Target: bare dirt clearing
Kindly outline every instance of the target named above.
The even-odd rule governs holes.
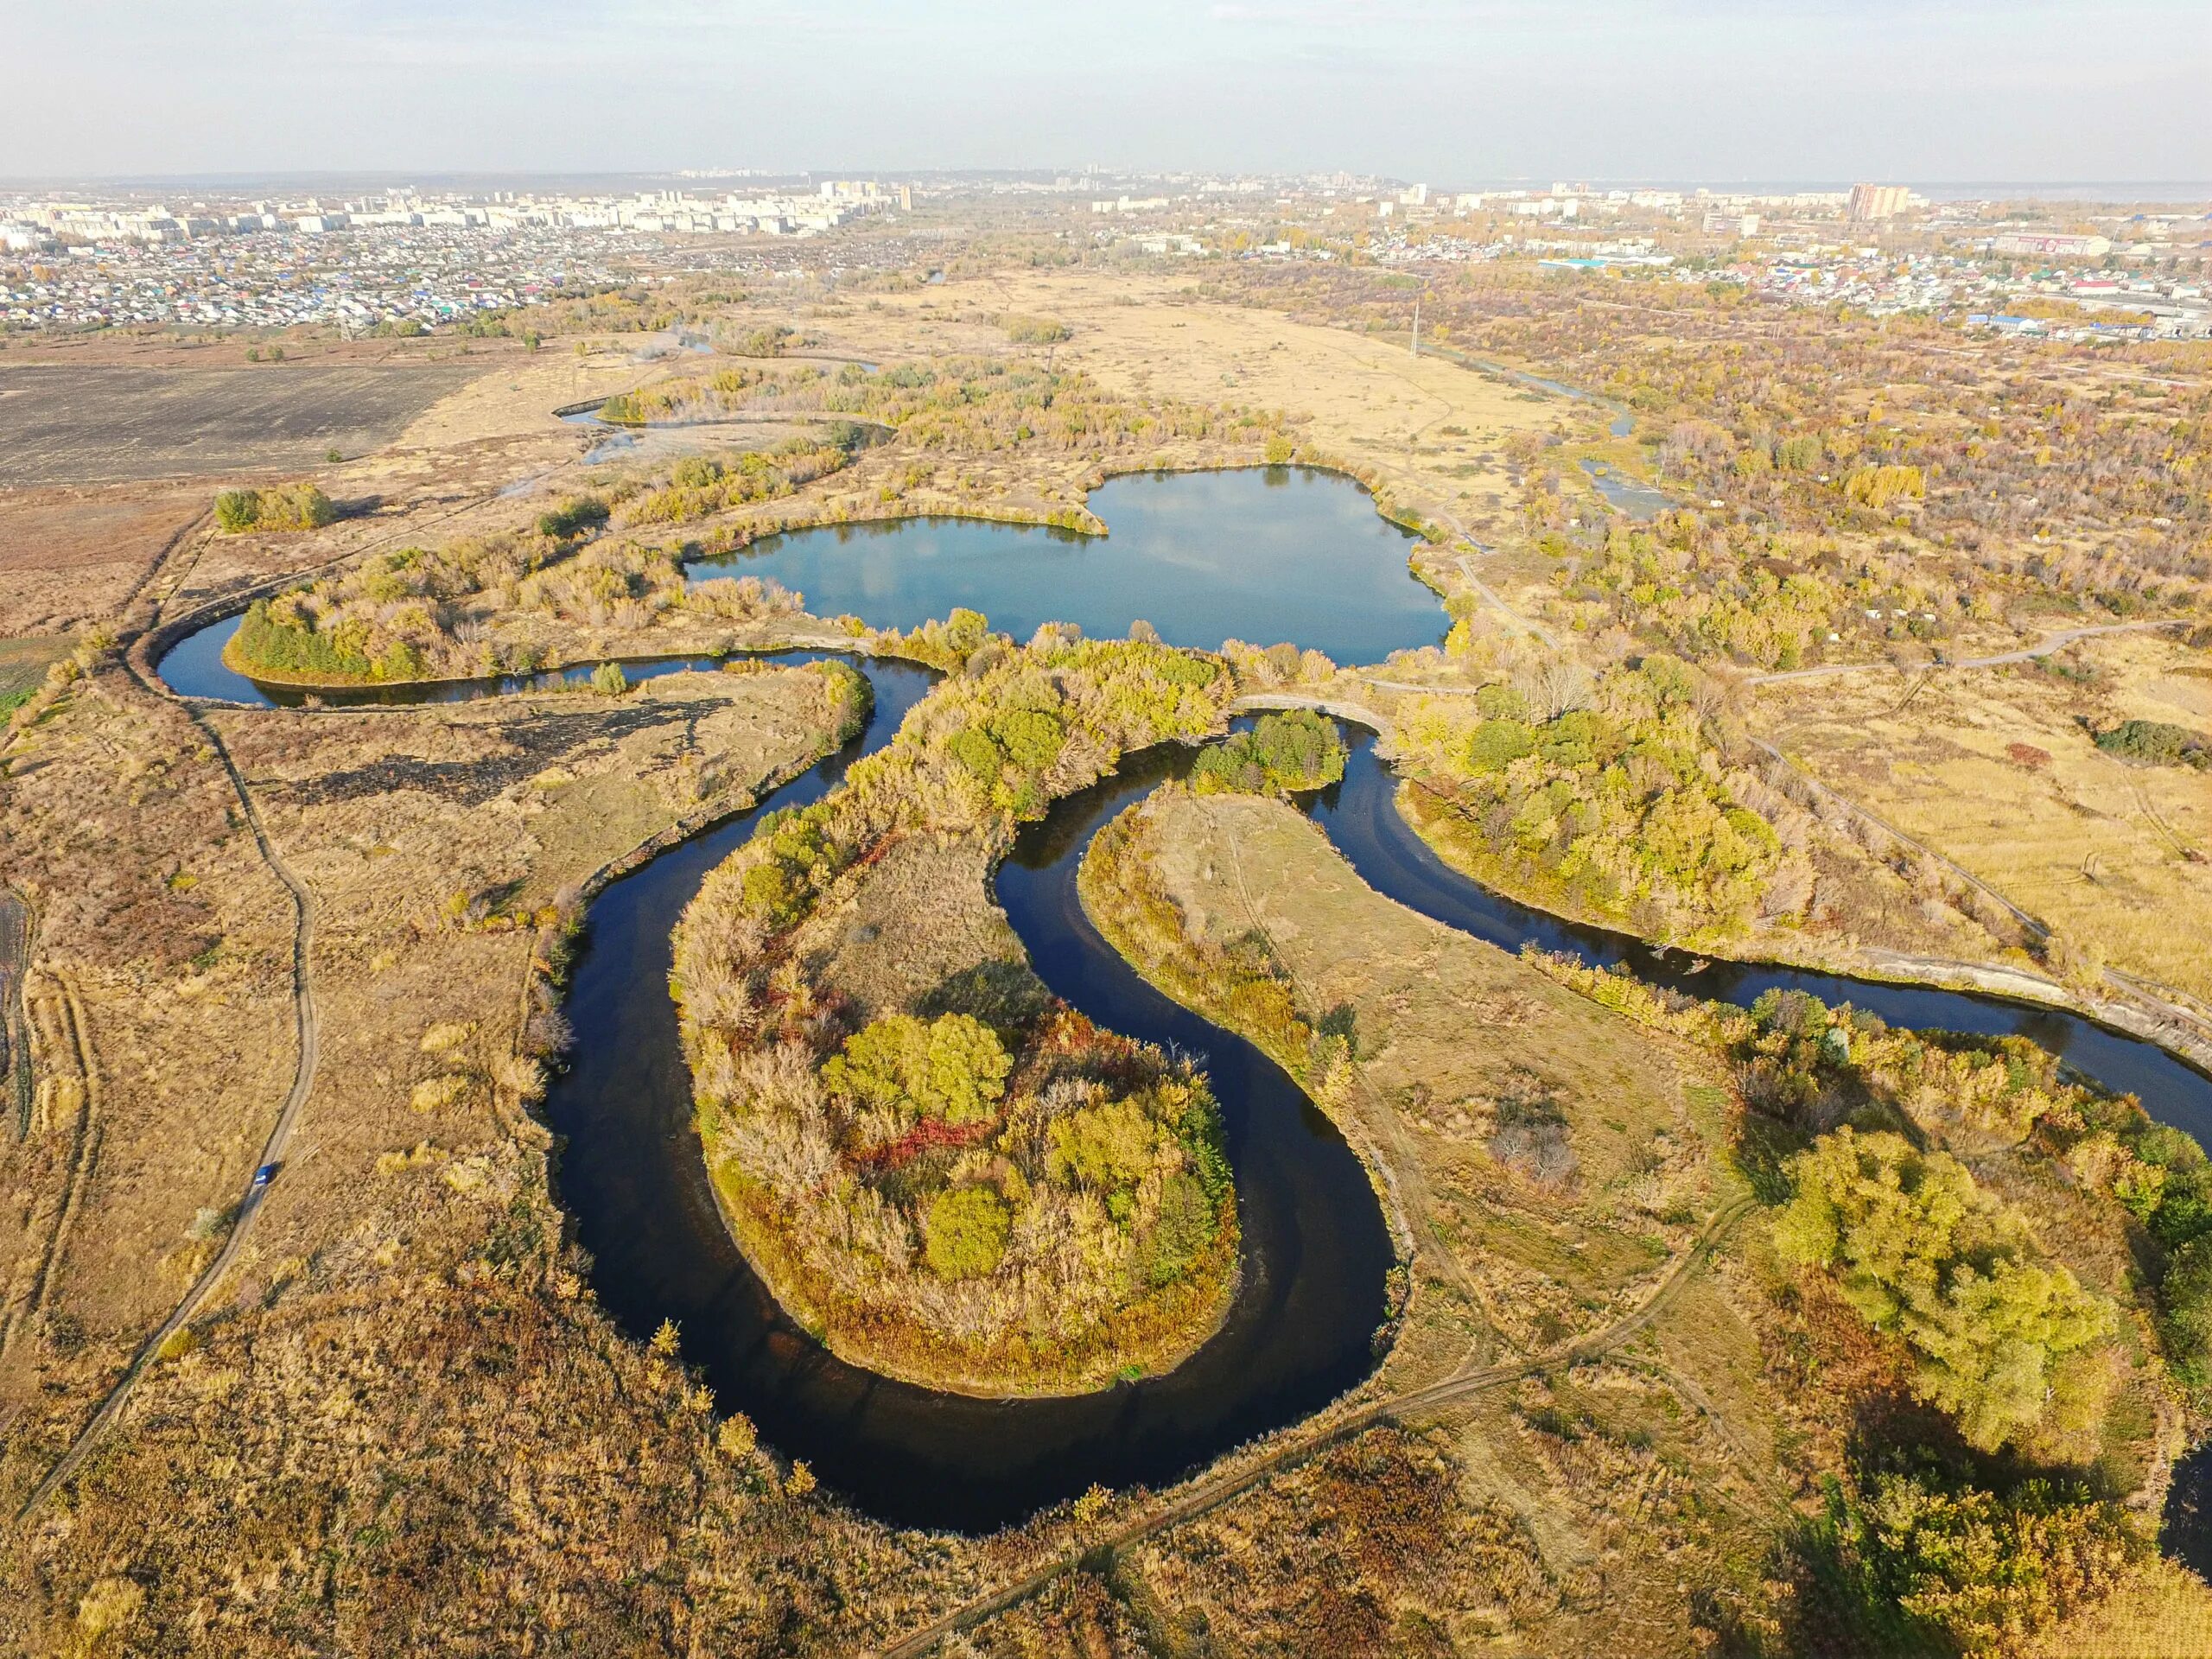
[[[418,413],[485,371],[479,364],[425,364],[400,366],[281,365],[181,370],[114,365],[0,365],[0,449],[9,456],[0,483],[10,486],[151,479],[176,474],[207,474],[318,463],[331,447],[350,454],[389,442]]]

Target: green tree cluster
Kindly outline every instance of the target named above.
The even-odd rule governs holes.
[[[928,1023],[902,1013],[875,1021],[852,1035],[821,1070],[824,1085],[834,1094],[888,1111],[905,1122],[925,1116],[957,1126],[990,1117],[1002,1096],[1012,1062],[1000,1039],[988,1026],[965,1014],[946,1014]]]
[[[1236,733],[1202,751],[1192,766],[1192,785],[1201,792],[1218,791],[1272,795],[1323,788],[1343,779],[1348,752],[1334,721],[1314,710],[1299,709],[1262,715],[1250,730]]]
[[[800,976],[786,943],[842,877],[918,834],[976,837],[994,857],[1003,854],[1022,813],[1045,806],[1014,786],[1049,777],[1053,792],[1087,784],[1126,748],[1218,730],[1233,684],[1220,662],[1145,641],[1088,641],[1048,628],[1027,649],[987,640],[982,617],[953,621],[974,665],[937,686],[886,748],[852,765],[841,788],[806,808],[766,815],[746,848],[709,876],[677,930],[671,985],[679,1002],[701,1132],[741,1236],[758,1243],[782,1294],[878,1362],[993,1355],[1027,1373],[1058,1376],[1105,1353],[1151,1352],[1212,1315],[1235,1262],[1235,1201],[1216,1103],[1196,1071],[1053,1007],[889,1013],[835,1040],[836,1001],[817,998]]]
[[[937,1197],[930,1207],[925,1228],[926,1260],[934,1273],[946,1280],[972,1279],[988,1275],[996,1269],[1003,1256],[1013,1219],[1012,1210],[995,1190],[981,1185],[950,1188]]]
[[[311,620],[292,612],[277,613],[266,600],[251,604],[225,652],[243,671],[279,677],[312,677],[339,681],[360,681],[372,677],[376,664],[364,649],[364,630],[341,628],[329,633],[317,630]]]
[[[2130,719],[2097,734],[2094,741],[2100,749],[2120,757],[2153,765],[2184,765],[2201,771],[2212,770],[2212,744],[2202,735],[2179,726],[2142,719]]]
[[[610,505],[597,497],[587,495],[568,499],[540,515],[537,521],[537,534],[555,541],[568,541],[606,525],[611,515]]]
[[[2019,1212],[1980,1190],[1965,1167],[1943,1152],[1922,1153],[1894,1133],[1859,1134],[1846,1125],[1789,1161],[1792,1196],[1774,1224],[1777,1245],[1786,1260],[1832,1272],[1840,1293],[1876,1328],[1900,1335],[1912,1353],[1916,1391],[1955,1417],[1969,1445],[1992,1452],[2052,1416],[2070,1426],[2101,1404],[2091,1351],[2114,1335],[2117,1318],[2110,1303],[2082,1288],[2066,1268],[2042,1264]]]
[[[1418,702],[1400,722],[1399,747],[1434,790],[1416,811],[1498,880],[1529,887],[1571,909],[1627,920],[1660,937],[1740,932],[1764,909],[1783,873],[1802,862],[1786,850],[1772,825],[1738,795],[1751,781],[1726,773],[1703,736],[1694,709],[1681,699],[1681,664],[1656,656],[1639,669],[1613,669],[1586,691],[1586,705],[1548,714],[1513,683],[1485,685],[1476,698],[1434,696]],[[1808,871],[1791,885],[1808,888]]]
[[[1010,342],[1023,344],[1051,344],[1066,340],[1071,337],[1071,331],[1064,322],[1053,318],[1010,313],[1001,315],[999,321]]]
[[[677,461],[667,486],[643,494],[629,507],[627,522],[636,525],[687,523],[752,503],[789,496],[807,484],[839,471],[849,464],[853,445],[832,442],[825,443],[798,435],[765,450],[748,451],[732,456],[694,456]]]
[[[315,483],[304,482],[260,489],[231,489],[218,493],[214,511],[219,527],[226,533],[300,531],[322,527],[334,521],[338,515],[336,505]]]
[[[2015,1654],[2055,1624],[2106,1599],[2145,1553],[2145,1543],[2118,1504],[2097,1499],[2078,1483],[2028,1479],[2002,1495],[1926,1466],[1862,1473],[1849,1487],[1828,1482],[1825,1513],[1806,1541],[1845,1593],[1850,1630],[1829,1633],[1889,1651],[1916,1645],[1929,1634],[1967,1654]]]
[[[457,677],[533,671],[542,664],[537,648],[524,641],[501,642],[495,634],[511,613],[534,612],[597,627],[644,628],[665,613],[687,613],[737,620],[787,613],[799,606],[798,597],[755,578],[719,579],[688,594],[682,568],[673,550],[602,537],[579,546],[566,538],[607,511],[605,503],[587,498],[549,513],[547,528],[461,538],[436,549],[407,548],[371,556],[353,569],[279,594],[263,618],[242,629],[228,654],[240,670],[345,680],[363,678],[381,664],[383,678]],[[327,646],[296,636],[321,634]],[[359,663],[341,667],[332,652]]]

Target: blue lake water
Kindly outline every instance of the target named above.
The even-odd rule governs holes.
[[[856,614],[874,626],[910,628],[963,606],[984,612],[993,627],[1024,640],[1045,621],[1075,622],[1091,636],[1123,636],[1135,620],[1149,621],[1170,645],[1213,650],[1232,637],[1262,646],[1284,641],[1321,651],[1340,664],[1381,663],[1395,650],[1440,643],[1449,624],[1438,596],[1412,576],[1407,563],[1416,538],[1376,514],[1371,496],[1354,481],[1315,469],[1282,467],[1194,474],[1140,474],[1110,480],[1090,495],[1090,506],[1110,528],[1103,539],[1043,528],[939,518],[805,530],[765,540],[746,551],[690,567],[693,581],[751,574],[801,592],[815,615]]]

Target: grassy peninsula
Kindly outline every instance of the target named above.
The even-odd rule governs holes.
[[[785,1307],[842,1357],[887,1375],[978,1395],[1071,1394],[1174,1364],[1217,1325],[1234,1288],[1239,1250],[1235,1195],[1206,1080],[1187,1064],[1099,1028],[1045,994],[988,894],[988,876],[1021,822],[1110,770],[1125,750],[1220,729],[1231,681],[1217,660],[1141,642],[1083,642],[1046,629],[1025,649],[987,639],[912,714],[894,742],[854,766],[841,788],[811,807],[769,815],[747,845],[709,877],[677,931],[673,982],[708,1165],[733,1233]]]

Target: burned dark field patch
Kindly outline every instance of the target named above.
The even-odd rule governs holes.
[[[486,370],[478,365],[359,366],[268,365],[249,368],[175,369],[111,365],[87,366],[10,365],[0,372],[0,486],[118,481],[302,466],[320,461],[332,447],[349,455],[388,442],[421,411]]]

